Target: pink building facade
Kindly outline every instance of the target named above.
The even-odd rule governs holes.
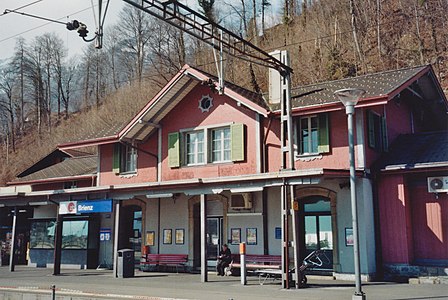
[[[339,88],[363,87],[367,92],[355,108],[355,127],[356,179],[360,233],[361,272],[365,281],[380,276],[406,276],[403,266],[444,266],[448,258],[446,243],[447,233],[442,226],[446,219],[446,193],[428,193],[425,179],[434,176],[448,176],[448,159],[429,155],[411,164],[399,161],[395,144],[402,135],[426,136],[429,132],[446,130],[447,103],[430,66],[397,70],[293,89],[293,125],[294,165],[281,171],[280,105],[265,100],[262,96],[228,83],[222,96],[215,91],[213,77],[186,65],[123,129],[98,138],[59,145],[61,151],[71,151],[89,146],[97,146],[98,157],[77,170],[82,174],[67,173],[70,182],[79,175],[78,185],[60,189],[56,182],[65,181],[64,176],[19,178],[0,194],[0,204],[26,205],[32,202],[42,202],[33,206],[34,218],[54,219],[61,214],[61,207],[70,201],[96,201],[106,198],[111,204],[111,210],[92,215],[82,214],[89,225],[86,261],[107,261],[109,266],[115,266],[117,250],[125,248],[133,248],[138,259],[143,253],[188,254],[188,268],[201,268],[201,214],[205,204],[208,265],[213,266],[221,244],[228,244],[233,253],[238,253],[239,243],[246,242],[248,254],[282,255],[280,186],[285,183],[292,186],[298,206],[298,234],[301,259],[314,250],[324,250],[325,262],[316,272],[342,279],[352,279],[354,271],[350,203],[347,122],[344,108],[332,93]],[[110,240],[95,242],[93,236],[101,233],[113,236]],[[84,267],[90,264],[70,262],[65,265]],[[424,269],[416,267],[411,276],[415,276]],[[20,203],[17,196],[19,187],[27,191],[21,193]],[[31,261],[30,265],[44,264]],[[44,263],[50,268],[51,260]],[[36,260],[43,259],[36,253]]]

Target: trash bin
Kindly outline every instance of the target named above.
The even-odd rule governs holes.
[[[117,277],[119,278],[123,278],[134,277],[134,250],[130,249],[122,249],[118,251],[117,273]]]

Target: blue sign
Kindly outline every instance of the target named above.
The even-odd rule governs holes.
[[[81,201],[77,201],[77,213],[95,213],[112,212],[112,200],[108,199],[110,200],[99,200]]]
[[[100,241],[110,241],[111,239],[111,229],[109,228],[101,228],[100,231]]]
[[[281,235],[282,231],[281,232],[281,227],[275,227],[275,239],[281,239]]]

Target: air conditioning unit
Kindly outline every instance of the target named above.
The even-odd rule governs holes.
[[[427,178],[428,188],[428,192],[433,193],[439,193],[448,192],[448,176],[444,176],[442,177],[429,177]]]
[[[250,193],[236,193],[231,195],[230,204],[230,208],[233,209],[237,210],[244,209],[251,209],[252,207],[252,194]]]

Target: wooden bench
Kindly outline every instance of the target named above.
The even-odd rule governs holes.
[[[153,265],[157,267],[162,265],[165,266],[174,266],[176,267],[176,271],[178,274],[178,266],[182,266],[185,268],[186,264],[188,261],[188,255],[184,254],[147,254],[143,256],[142,257],[142,261],[140,262],[141,268],[142,270],[142,265],[144,266],[148,266]]]
[[[281,256],[277,255],[259,255],[245,254],[246,269],[249,270],[272,269],[276,269],[281,270]],[[232,272],[232,269],[237,269],[241,267],[240,260],[240,254],[232,254],[232,261],[227,272]]]

